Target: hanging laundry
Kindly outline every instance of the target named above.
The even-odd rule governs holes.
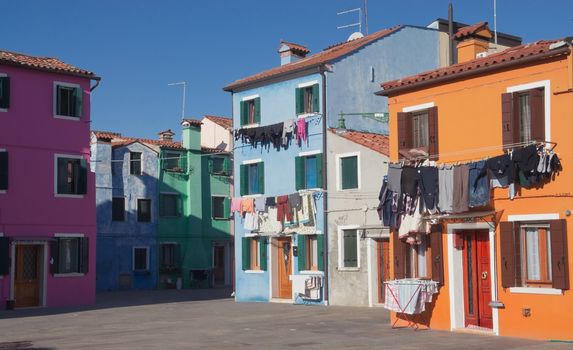
[[[276,205],[276,197],[268,197],[266,198],[266,202],[265,204],[268,211],[268,207],[275,207]]]
[[[277,207],[267,207],[267,213],[261,213],[257,215],[259,228],[259,232],[263,233],[272,234],[277,234],[283,231],[283,227],[282,222],[277,220]]]
[[[439,186],[439,192],[438,207],[441,212],[445,213],[452,212],[453,208],[453,167],[449,166],[445,166],[438,170]]]
[[[259,229],[258,215],[257,214],[249,212],[245,214],[244,223],[243,221],[244,228],[245,230],[254,231],[258,231]]]
[[[266,197],[258,197],[254,199],[255,212],[265,212],[266,210]]]
[[[231,209],[230,207],[231,214],[234,212],[241,212],[241,208],[242,200],[241,198],[233,197],[231,201]]]
[[[301,118],[297,120],[296,127],[297,128],[296,133],[297,140],[300,145],[301,141],[306,143],[307,137],[307,121],[303,118]]]
[[[399,194],[401,193],[401,186],[402,166],[399,164],[389,164],[388,169],[388,189],[393,192],[395,192]]]
[[[288,195],[288,199],[290,207],[296,210],[300,209],[302,204],[300,194],[298,192]]]
[[[482,160],[483,161],[474,162],[469,164],[469,173],[468,177],[469,181],[468,185],[469,193],[469,199],[468,203],[469,207],[473,208],[477,207],[481,207],[489,204],[490,200],[490,191],[489,182],[487,176],[487,172],[486,161]]]
[[[417,198],[418,190],[418,176],[416,168],[410,166],[406,166],[402,168],[401,185],[401,193],[409,196],[413,198]]]
[[[282,196],[278,196],[277,199],[277,220],[280,221],[286,220],[290,222],[293,220],[292,210],[291,209],[288,202],[288,198],[287,194]]]
[[[469,191],[468,186],[469,178],[469,169],[467,165],[460,165],[454,167],[453,180],[453,201],[452,206],[453,208],[452,213],[458,213],[467,212],[469,208],[468,205],[469,197],[468,199]]]
[[[511,158],[507,153],[503,155],[497,156],[487,160],[486,165],[488,171],[491,178],[491,186],[495,188],[496,187],[506,187],[513,182],[514,177],[513,172],[513,164]]]
[[[242,199],[241,206],[241,213],[253,213],[254,211],[254,202],[253,198],[244,198],[246,199]]]
[[[291,119],[284,122],[282,137],[282,146],[286,148],[287,147],[289,146],[291,138],[293,137],[296,128],[296,124],[294,119]]]
[[[416,199],[407,195],[408,201],[407,210],[401,217],[401,222],[398,233],[400,238],[406,237],[411,234],[414,234],[420,232],[425,232],[426,225],[423,220],[420,210],[420,204],[422,200],[421,198]]]
[[[312,194],[305,194],[301,195],[301,199],[302,205],[300,209],[295,211],[295,220],[298,225],[290,227],[285,227],[284,233],[313,234],[317,233],[316,232],[316,208],[314,198]]]
[[[418,181],[421,197],[423,201],[424,207],[426,210],[432,213],[436,211],[437,206],[438,202],[439,189],[438,184],[438,170],[436,167],[424,166],[417,169],[418,175]]]

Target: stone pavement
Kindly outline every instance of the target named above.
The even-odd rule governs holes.
[[[0,311],[0,349],[175,349],[283,349],[304,348],[327,349],[429,349],[573,349],[573,344],[553,343],[482,335],[445,332],[431,330],[415,331],[408,329],[391,330],[387,310],[380,309],[345,307],[299,306],[286,304],[238,303],[228,298],[229,291],[223,290],[158,291],[120,292],[100,294],[96,305],[81,308],[33,309],[10,311]]]

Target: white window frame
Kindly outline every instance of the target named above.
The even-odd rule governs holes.
[[[80,88],[81,90],[81,86],[80,84],[57,81],[53,81],[53,117],[57,119],[61,119],[79,121],[83,118],[81,117],[74,117],[59,115],[57,113],[57,87],[60,86],[75,88]],[[82,101],[82,108],[83,108],[84,104]],[[82,100],[83,102],[83,97],[82,95]]]
[[[150,264],[149,266],[150,257],[149,246],[133,246],[132,249],[132,271],[137,272],[146,272],[150,271]],[[145,249],[146,253],[146,269],[135,269],[135,250],[137,249]]]
[[[54,236],[56,238],[84,238],[85,236],[84,234],[80,233],[55,233]],[[56,277],[81,277],[85,276],[85,274],[81,272],[74,272],[70,273],[57,273],[52,276]],[[52,263],[51,259],[53,259],[50,257],[49,263]],[[78,247],[78,250],[82,248]],[[87,263],[89,264],[89,259]]]
[[[255,94],[253,95],[249,95],[241,98],[241,101],[244,102],[253,100],[257,98],[261,98],[259,94]],[[257,127],[261,124],[257,123],[252,123],[250,124],[246,124],[239,127],[242,129],[244,129]],[[239,120],[241,117],[241,111],[239,107]]]
[[[80,159],[78,160],[84,159],[83,156],[74,155],[66,154],[54,154],[54,195],[55,197],[64,198],[83,198],[86,196],[83,194],[60,194],[56,191],[58,191],[58,158],[63,158]],[[88,171],[87,173],[86,171],[86,177],[87,175]],[[89,179],[86,179],[86,183],[87,181]]]
[[[297,88],[305,88],[310,87],[316,84],[320,84],[318,80],[311,80],[313,81],[308,81],[297,85]],[[314,112],[310,113],[303,113],[298,115],[298,119],[302,119],[313,116],[322,114],[319,112]],[[319,97],[319,102],[320,100],[320,95]],[[320,106],[319,104],[319,108],[320,110]]]
[[[544,107],[545,129],[545,141],[551,142],[551,92],[550,87],[551,85],[550,80],[543,80],[529,83],[512,86],[506,88],[506,92],[509,93],[519,92],[523,91],[530,90],[537,88],[544,88]]]
[[[0,72],[0,77],[8,77],[8,74]],[[0,108],[0,112],[8,112],[8,109],[4,108]],[[0,192],[1,194],[1,190]]]
[[[152,198],[146,197],[136,197],[135,200],[136,200],[135,204],[137,205],[135,207],[136,211],[135,210],[136,217],[136,222],[139,224],[149,224],[153,222],[153,215]],[[149,200],[150,202],[150,220],[148,221],[139,221],[138,208],[139,210],[139,201],[140,199],[145,200]]]
[[[0,153],[3,152],[7,152],[7,149],[0,148]],[[5,194],[7,191],[8,190],[0,190],[0,194]],[[1,112],[1,108],[0,110]],[[0,236],[1,238],[1,234]]]
[[[345,192],[350,191],[357,191],[361,190],[361,152],[347,152],[349,153],[336,154],[336,165],[337,191]],[[352,157],[357,155],[357,167],[358,187],[351,189],[342,189],[342,180],[341,163],[341,159],[344,158]]]
[[[402,111],[402,112],[406,113],[411,112],[415,112],[435,107],[435,103],[433,102],[427,102],[429,103],[425,103],[417,105],[408,106],[403,108]]]
[[[359,271],[361,266],[360,246],[360,242],[361,230],[359,229],[360,225],[343,225],[337,227],[338,235],[338,271]],[[344,254],[343,231],[345,230],[356,230],[357,248],[357,267],[344,267]]]

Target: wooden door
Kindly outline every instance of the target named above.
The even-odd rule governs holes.
[[[214,285],[219,286],[225,284],[225,247],[223,246],[217,245],[213,247],[213,271]]]
[[[292,247],[290,238],[281,238],[277,240],[277,255],[278,283],[279,290],[278,297],[281,298],[292,299],[292,281],[290,280],[290,276],[292,273]]]
[[[385,286],[384,281],[390,280],[390,259],[389,244],[389,240],[385,239],[386,240],[377,240],[377,251],[378,273],[378,303],[385,303]]]
[[[14,283],[14,295],[16,307],[25,307],[38,306],[40,301],[40,280],[42,275],[41,271],[43,254],[41,245],[16,245],[16,259]]]
[[[487,328],[493,328],[492,314],[492,310],[489,304],[491,300],[491,286],[490,265],[489,242],[489,234],[487,230],[483,231],[465,231],[463,236],[464,238],[463,255],[464,275],[464,293],[465,327],[472,325]]]

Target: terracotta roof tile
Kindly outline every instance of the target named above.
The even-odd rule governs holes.
[[[264,79],[302,70],[328,63],[351,53],[362,48],[367,45],[379,39],[389,35],[403,28],[403,26],[398,26],[382,30],[361,38],[346,42],[342,44],[331,47],[312,55],[294,62],[270,69],[236,81],[224,87],[224,91],[232,91],[237,88]]]
[[[233,121],[232,118],[224,117],[220,116],[206,115],[203,117],[209,120],[210,120],[226,129],[232,129],[233,125]]]
[[[514,62],[517,63],[522,60],[551,52],[550,45],[562,40],[546,40],[533,43],[512,47],[500,52],[491,54],[485,57],[476,59],[446,67],[433,70],[395,80],[382,83],[381,86],[384,89],[376,94],[381,95],[386,95],[394,89],[400,88],[404,89],[411,86],[413,87],[419,84],[429,82],[447,76],[454,79],[461,73],[473,71],[478,75],[480,70],[504,63]]]
[[[486,22],[482,21],[470,26],[463,27],[457,31],[454,35],[454,38],[458,40],[474,35],[478,32],[485,28],[487,28],[488,22]]]
[[[208,153],[212,154],[219,153],[229,153],[223,149],[212,148],[208,147],[203,147],[202,145],[201,149],[203,153]]]
[[[34,69],[45,70],[59,73],[68,74],[85,77],[90,79],[99,80],[100,78],[96,76],[93,72],[82,69],[63,62],[56,58],[32,56],[14,52],[0,50],[0,64],[7,64],[25,67]]]
[[[310,51],[307,47],[294,43],[282,40],[281,41],[281,47],[283,44],[287,46],[296,53],[302,54],[300,55],[303,56],[309,53]]]
[[[370,149],[386,156],[390,155],[389,154],[389,139],[387,135],[355,131],[351,130],[347,130],[346,132],[337,135],[341,137]],[[336,134],[336,129],[329,129],[332,133]]]
[[[188,123],[193,126],[201,126],[202,122],[200,120],[194,119],[182,119],[182,123]]]
[[[119,133],[104,131],[92,131],[92,132],[98,140],[103,140],[110,141],[115,138],[121,137],[121,134]]]

